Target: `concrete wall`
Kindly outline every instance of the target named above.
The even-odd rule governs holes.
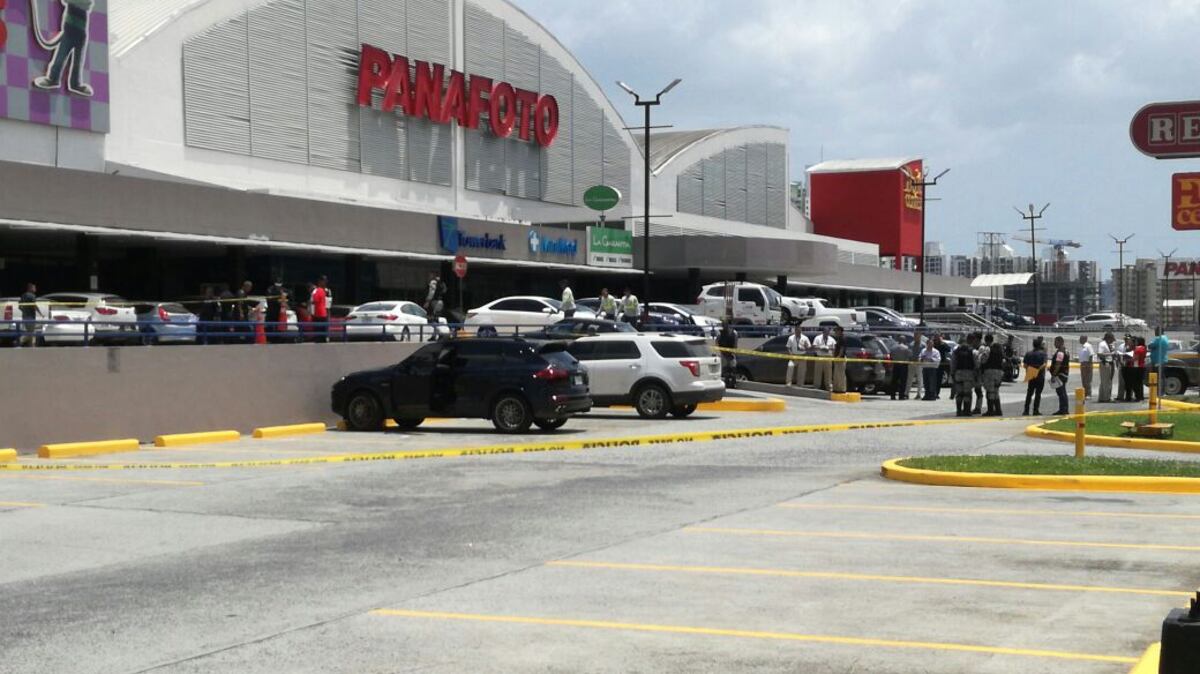
[[[160,434],[232,429],[247,432],[258,426],[337,420],[330,409],[330,387],[345,373],[398,363],[420,346],[419,342],[336,344],[54,348],[0,349],[0,447],[33,448],[48,443],[135,437],[146,442]]]

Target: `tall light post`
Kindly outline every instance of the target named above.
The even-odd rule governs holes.
[[[1029,220],[1031,253],[1033,270],[1035,285],[1035,313],[1034,320],[1035,326],[1041,314],[1040,279],[1041,274],[1038,265],[1036,251],[1036,221],[1042,218],[1044,213],[1048,208],[1050,204],[1048,203],[1039,211],[1035,211],[1035,207],[1030,203],[1028,214],[1018,208],[1013,208],[1020,214],[1022,219]]]
[[[1118,313],[1124,313],[1123,300],[1124,270],[1123,254],[1125,245],[1136,235],[1133,233],[1122,239],[1110,234],[1110,236],[1118,246],[1119,264],[1118,268],[1120,271],[1119,277],[1120,279],[1117,286],[1117,295]]]
[[[945,169],[931,180],[925,180],[923,171],[920,176],[915,176],[906,168],[902,166],[901,171],[905,176],[910,187],[920,188],[921,201],[921,235],[920,264],[920,286],[919,303],[920,325],[925,326],[925,310],[926,306],[925,285],[925,256],[926,234],[926,207],[927,203],[926,188],[936,186],[941,178],[948,173],[950,169]]]
[[[1168,305],[1169,299],[1169,275],[1167,267],[1169,266],[1171,257],[1179,250],[1177,248],[1168,253],[1163,253],[1162,249],[1158,249],[1159,255],[1164,258],[1163,276],[1162,285],[1162,297],[1159,317],[1160,326],[1165,332],[1169,318],[1169,309]]]
[[[643,100],[638,93],[622,81],[617,82],[618,86],[634,97],[636,105],[644,108],[644,207],[643,258],[643,271],[642,302],[645,307],[650,300],[650,188],[651,178],[650,139],[651,127],[651,107],[660,105],[663,96],[681,83],[682,79],[676,78],[656,95],[653,99]]]

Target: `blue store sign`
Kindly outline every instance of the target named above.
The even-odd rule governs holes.
[[[461,249],[488,250],[496,250],[503,251],[507,250],[504,234],[494,236],[490,233],[485,233],[481,235],[469,235],[460,231],[458,218],[446,216],[438,216],[439,237],[441,248],[450,253],[456,253]]]
[[[578,240],[563,238],[557,238],[546,236],[544,232],[540,233],[536,230],[531,230],[528,236],[530,252],[534,254],[542,253],[575,257],[578,251]]]

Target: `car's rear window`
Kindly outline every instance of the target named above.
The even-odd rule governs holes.
[[[540,355],[549,363],[553,365],[557,365],[567,367],[573,367],[577,364],[577,360],[568,352],[563,350],[557,351],[542,351]]]
[[[184,314],[191,313],[182,304],[174,303],[165,303],[160,306],[169,314]]]
[[[690,340],[686,341],[676,340],[652,341],[652,347],[661,357],[668,358],[711,357],[713,353],[711,348],[705,340]]]
[[[361,312],[369,312],[392,311],[395,307],[395,303],[371,303],[359,307],[354,311]]]

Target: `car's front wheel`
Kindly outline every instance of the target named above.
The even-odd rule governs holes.
[[[1173,396],[1182,395],[1186,389],[1186,385],[1182,376],[1177,372],[1169,372],[1164,375],[1161,387],[1161,395],[1168,396]]]
[[[649,383],[638,388],[634,396],[634,406],[638,414],[644,418],[660,419],[665,417],[672,407],[669,394],[663,386],[655,383]]]
[[[786,308],[781,308],[781,323],[784,325],[791,325],[793,321],[792,314],[790,310]]]
[[[350,430],[357,431],[376,431],[382,429],[384,416],[382,405],[378,398],[372,393],[368,391],[361,391],[354,394],[347,404],[345,419]]]
[[[529,405],[523,398],[517,395],[505,395],[498,400],[493,407],[492,420],[495,427],[499,430],[506,433],[521,433],[527,431],[534,421]]]
[[[678,418],[686,418],[696,411],[698,405],[694,404],[690,404],[686,405],[679,405],[672,408],[671,413],[674,416]]]
[[[563,417],[564,418],[548,419],[534,419],[533,423],[543,430],[550,431],[555,430],[563,426],[567,422],[567,418]]]

